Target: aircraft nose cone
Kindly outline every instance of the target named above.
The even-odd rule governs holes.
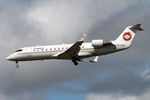
[[[9,56],[5,59],[7,60],[11,60],[11,57]]]
[[[14,60],[14,56],[12,55],[9,56],[5,59],[8,60],[13,61]]]

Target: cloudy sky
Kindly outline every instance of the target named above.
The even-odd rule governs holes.
[[[150,37],[150,0],[0,0],[0,45],[1,49],[0,56],[0,98],[3,100],[64,100],[127,100],[149,100],[150,96],[150,49],[149,45],[150,41],[149,37]],[[129,25],[133,25],[141,22],[145,32],[138,32],[130,49],[109,55],[100,57],[98,63],[94,64],[80,63],[78,67],[75,67],[71,61],[62,61],[52,60],[44,61],[22,62],[19,69],[15,69],[15,63],[4,60],[9,54],[13,53],[16,49],[27,46],[56,44],[69,43],[73,43],[79,39],[83,33],[87,33],[86,41],[90,42],[93,39],[100,39],[111,40],[116,39],[123,30]]]

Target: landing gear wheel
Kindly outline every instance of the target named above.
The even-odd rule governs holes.
[[[78,63],[79,62],[74,62],[74,66],[75,64],[77,67]]]
[[[73,58],[72,57],[72,62],[75,63],[73,64],[77,66],[78,64],[77,59]]]

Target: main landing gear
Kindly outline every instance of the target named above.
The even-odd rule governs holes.
[[[72,58],[72,62],[75,63],[73,64],[77,66],[78,64],[77,60],[78,61],[76,58]]]
[[[19,65],[17,60],[16,63],[16,68],[19,68]]]

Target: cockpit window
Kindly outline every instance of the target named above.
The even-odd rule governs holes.
[[[19,52],[23,50],[21,49],[20,49],[15,52]]]

